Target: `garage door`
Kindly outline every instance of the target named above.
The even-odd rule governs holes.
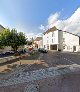
[[[57,50],[57,45],[51,45],[50,48],[50,50]]]

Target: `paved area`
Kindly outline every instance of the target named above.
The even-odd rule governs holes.
[[[46,54],[43,54],[43,55],[40,59],[45,61],[49,66],[50,67],[54,66],[55,68],[55,66],[64,65],[78,64],[80,64],[80,54],[78,53],[65,53],[59,52],[61,53],[57,52],[50,52]]]

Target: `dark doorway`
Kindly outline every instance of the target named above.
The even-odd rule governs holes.
[[[50,45],[50,50],[57,50],[57,45]]]
[[[76,51],[76,46],[73,46],[73,51]]]

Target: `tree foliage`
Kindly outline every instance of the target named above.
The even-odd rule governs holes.
[[[4,29],[0,34],[0,48],[4,47],[5,45],[6,47],[5,39],[6,41],[6,37],[10,34],[10,29],[8,28],[9,29]]]
[[[27,40],[24,33],[22,32],[17,32],[17,30],[16,29],[12,29],[10,32],[10,29],[6,29],[3,31],[4,32],[0,34],[0,46],[11,46],[13,49],[14,50],[16,51],[19,47],[20,46],[27,44]]]

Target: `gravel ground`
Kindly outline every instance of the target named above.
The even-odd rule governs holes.
[[[41,53],[39,56],[36,56],[35,60],[34,57],[30,58],[30,61],[29,58],[25,58],[24,60],[19,61],[19,65],[20,65],[11,75],[6,78],[6,80],[4,80],[0,81],[0,83],[1,89],[0,87],[1,92],[11,92],[11,90],[14,89],[12,92],[80,92],[80,62],[79,63],[80,59],[80,56],[76,54],[66,53],[59,53],[55,52],[55,53],[50,52],[46,54]],[[15,85],[16,87],[12,86]],[[10,89],[7,88],[10,87]],[[30,91],[33,90],[35,91]]]
[[[80,67],[79,65],[76,65],[76,68],[75,65],[68,65],[70,66],[54,67],[48,68],[46,69],[42,69],[34,71],[24,72],[20,72],[20,74],[19,75],[9,79],[2,81],[0,81],[0,91],[3,92],[80,92]]]

